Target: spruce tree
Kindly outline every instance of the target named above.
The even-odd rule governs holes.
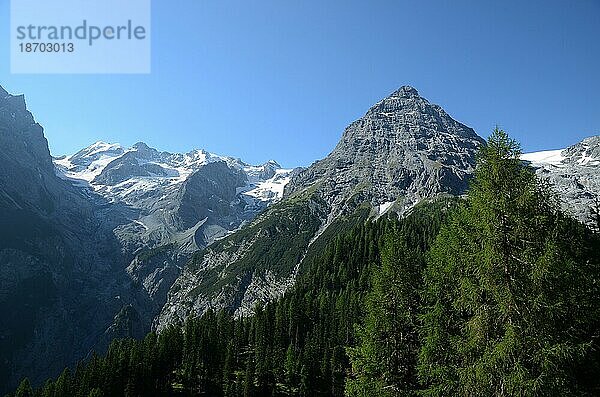
[[[364,324],[358,327],[358,346],[349,349],[354,377],[348,380],[346,391],[347,396],[404,396],[413,395],[416,388],[416,357],[418,353],[418,341],[416,327],[417,313],[419,306],[419,298],[418,294],[422,267],[422,258],[408,247],[404,237],[396,231],[387,236],[381,255],[381,267],[373,271],[371,291],[367,297]]]

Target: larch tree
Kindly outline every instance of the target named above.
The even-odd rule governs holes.
[[[534,172],[521,162],[519,145],[504,132],[496,129],[482,150],[466,201],[442,229],[430,252],[425,277],[423,296],[426,305],[422,316],[419,376],[425,387],[421,394],[428,396],[555,396],[593,394],[578,378],[577,369],[597,353],[597,330],[589,319],[598,315],[598,252],[590,250],[592,237],[589,229],[562,214],[558,203],[547,186],[536,178]]]

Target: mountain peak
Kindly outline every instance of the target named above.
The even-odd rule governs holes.
[[[5,97],[9,95],[7,91],[0,85],[0,97]]]
[[[425,98],[421,96],[414,87],[404,85],[387,97],[379,101],[368,110],[364,117],[356,121],[345,131],[341,143],[355,140],[358,135],[360,139],[370,139],[375,136],[382,138],[395,140],[399,138],[403,141],[415,139],[422,140],[432,136],[449,135],[458,136],[483,142],[472,129],[453,119],[440,106],[431,103]]]
[[[581,142],[582,144],[589,145],[593,146],[600,147],[600,135],[594,135],[596,136],[592,136],[584,138]]]
[[[418,91],[413,87],[408,85],[404,85],[390,95],[392,97],[406,97],[404,98],[411,97],[418,97],[419,95]]]
[[[140,141],[136,143],[131,147],[140,151],[144,151],[152,149],[145,143]]]
[[[96,153],[110,151],[122,151],[123,147],[118,143],[111,143],[102,141],[98,141],[83,150],[87,150],[90,153]]]
[[[272,159],[270,160],[269,160],[262,166],[271,166],[278,169],[281,168],[281,165],[276,161]]]
[[[98,148],[107,147],[116,144],[112,144],[104,141],[96,141],[91,145],[87,148]]]
[[[475,154],[484,141],[472,129],[453,119],[440,107],[430,103],[418,94],[417,90],[405,85],[370,108],[365,115],[348,126],[334,150],[327,157],[295,176],[286,187],[286,196],[319,183],[320,193],[332,207],[335,213],[341,213],[352,207],[357,200],[366,201],[375,206],[401,199],[402,204],[399,208],[405,211],[425,197],[432,198],[439,194],[461,195],[466,189],[475,166]]]
[[[420,96],[417,90],[413,87],[408,85],[404,85],[386,97],[382,99],[370,108],[366,114],[367,115],[376,116],[376,115],[388,117],[394,114],[415,110],[422,112],[426,108],[432,108],[436,106],[431,104],[424,98]]]

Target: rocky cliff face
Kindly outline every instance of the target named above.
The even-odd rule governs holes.
[[[461,194],[467,188],[468,180],[475,166],[475,152],[484,141],[470,128],[452,119],[442,108],[427,101],[412,87],[404,86],[373,106],[364,116],[347,127],[339,143],[330,155],[294,177],[286,187],[286,194],[291,195],[316,184],[323,197],[332,208],[332,215],[336,216],[347,207],[352,208],[356,203],[365,201],[376,207],[386,208],[392,202],[396,202],[395,210],[403,212],[424,198],[432,197],[440,193]]]
[[[115,224],[95,216],[94,206],[76,189],[56,176],[43,130],[26,108],[24,97],[11,95],[0,88],[0,315],[2,319],[0,330],[0,392],[14,384],[23,374],[29,374],[33,380],[40,381],[48,376],[57,374],[66,365],[84,356],[89,350],[98,332],[108,325],[121,305],[114,300],[114,286],[125,280],[112,275],[119,264],[118,245],[110,230]]]
[[[213,154],[202,150],[180,153],[161,152],[140,142],[129,148],[116,144],[96,143],[70,156],[55,159],[57,175],[75,186],[93,201],[108,202],[100,211],[105,219],[127,219],[115,226],[112,232],[120,244],[121,253],[128,262],[127,273],[137,289],[138,303],[132,306],[148,325],[165,302],[166,293],[191,254],[230,233],[251,220],[269,205],[281,199],[285,185],[298,170],[286,170],[273,160],[261,165],[253,166],[235,158]]]
[[[34,121],[33,116],[27,111],[24,96],[12,96],[0,87],[0,183],[0,196],[7,207],[20,208],[26,207],[30,210],[48,214],[53,212],[56,208],[59,198],[57,194],[60,190],[59,184],[54,175],[52,162],[42,127]]]
[[[282,169],[274,160],[260,166],[250,166],[237,159],[215,155],[199,150],[183,154],[160,152],[140,142],[130,148],[99,142],[72,155],[53,160],[41,127],[26,108],[24,97],[10,95],[0,87],[0,317],[0,394],[12,387],[25,374],[35,383],[39,383],[86,356],[94,349],[102,352],[113,337],[141,336],[150,330],[150,323],[165,302],[167,291],[192,253],[236,229],[281,197],[284,186],[295,171]]]
[[[524,154],[521,159],[528,161],[536,170],[537,175],[542,179],[547,180],[557,194],[565,211],[582,222],[593,224],[591,210],[595,206],[600,205],[598,201],[600,197],[600,136],[588,137],[580,142],[565,149]]]
[[[257,302],[265,302],[279,295],[292,284],[305,256],[320,239],[326,238],[328,229],[354,214],[358,207],[369,207],[375,215],[391,210],[403,213],[421,200],[445,194],[457,195],[464,192],[475,165],[475,154],[483,141],[473,130],[454,120],[439,106],[431,104],[412,87],[403,87],[372,107],[364,116],[346,128],[339,143],[331,154],[294,176],[285,188],[284,200],[264,213],[249,226],[220,241],[195,257],[186,267],[169,292],[168,299],[155,324],[159,330],[171,323],[180,322],[188,316],[201,314],[210,307],[228,308],[241,314],[250,312]]]

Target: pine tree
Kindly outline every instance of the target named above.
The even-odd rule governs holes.
[[[72,378],[71,372],[67,367],[61,374],[57,380],[55,384],[55,396],[64,396],[73,395],[72,391],[73,387],[72,383],[73,379]]]
[[[591,253],[584,248],[589,232],[581,225],[563,216],[556,201],[545,186],[537,180],[534,173],[521,163],[519,145],[502,131],[496,129],[483,149],[466,202],[442,230],[432,249],[425,277],[424,297],[428,304],[424,314],[422,330],[423,344],[420,354],[420,377],[427,387],[423,394],[429,396],[495,396],[584,395],[573,371],[592,350],[594,332],[586,322],[586,314],[597,315],[597,264],[597,253]]]
[[[255,374],[254,363],[252,358],[248,358],[246,365],[244,381],[244,386],[243,397],[251,397],[255,396]]]
[[[297,378],[297,368],[298,364],[296,355],[295,350],[292,344],[290,344],[287,349],[286,353],[285,366],[284,364],[285,372],[285,379],[287,384],[291,386],[297,384],[298,379]]]
[[[18,387],[16,391],[15,397],[32,397],[34,396],[32,388],[28,378],[24,378]]]
[[[104,397],[104,394],[100,388],[93,388],[89,393],[87,397]]]
[[[331,386],[330,395],[335,396],[343,396],[344,394],[345,381],[346,369],[348,365],[348,360],[343,347],[338,345],[334,347],[332,353],[330,366],[331,370]]]
[[[235,357],[234,344],[232,340],[228,344],[224,360],[223,373],[223,392],[224,396],[229,397],[235,396],[235,376],[234,372],[235,366]]]
[[[366,305],[367,311],[363,325],[358,328],[358,345],[348,350],[352,363],[354,378],[348,381],[346,393],[350,396],[365,396],[369,395],[388,396],[411,395],[416,388],[416,357],[418,350],[418,342],[416,324],[419,299],[418,294],[423,260],[409,249],[404,238],[396,232],[387,236],[385,245],[381,255],[381,267],[373,272],[371,291],[368,295]]]

